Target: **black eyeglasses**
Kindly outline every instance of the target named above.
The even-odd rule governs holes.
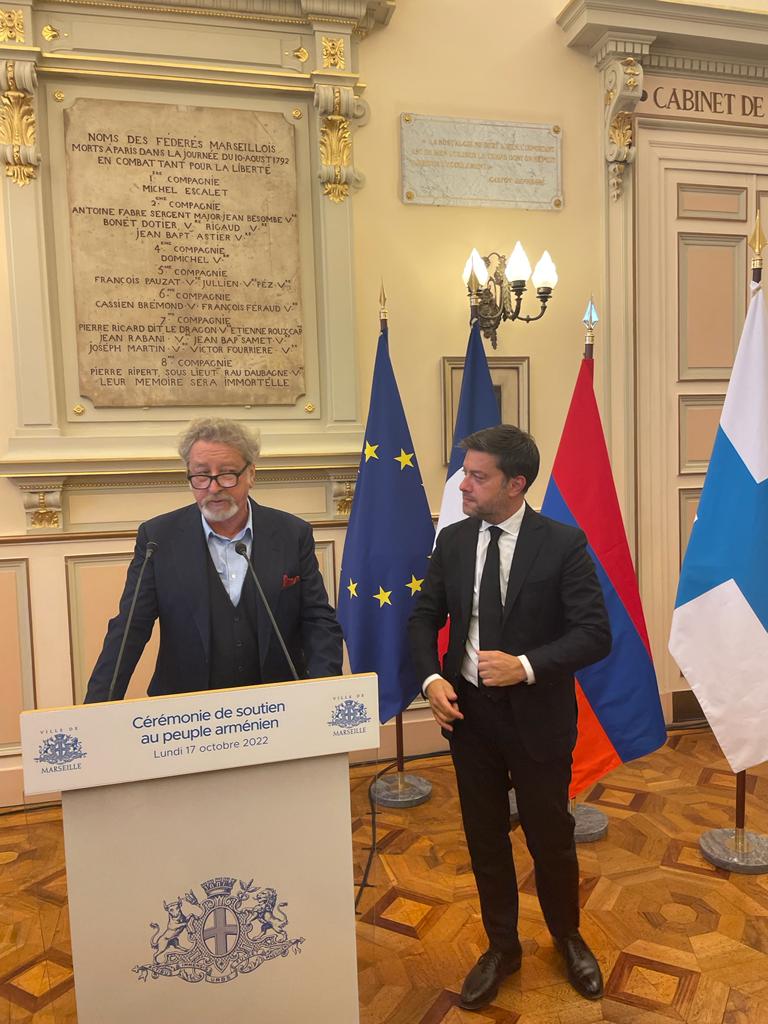
[[[216,475],[204,474],[195,474],[187,475],[187,479],[193,489],[200,490],[206,490],[210,488],[212,482],[216,481],[217,485],[222,488],[234,488],[238,483],[240,477],[251,464],[247,463],[238,472],[228,471]]]

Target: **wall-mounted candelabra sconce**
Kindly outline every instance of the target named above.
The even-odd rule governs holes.
[[[509,257],[497,252],[481,257],[474,248],[464,268],[463,278],[470,300],[470,321],[478,320],[483,335],[490,340],[493,348],[497,348],[497,330],[501,322],[508,320],[529,323],[542,318],[558,280],[556,268],[549,253],[545,250],[532,273],[530,263],[519,240]],[[535,287],[541,310],[535,315],[521,315],[522,302],[529,277]]]

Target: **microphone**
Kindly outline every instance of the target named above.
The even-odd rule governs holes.
[[[118,675],[137,600],[146,566],[158,549],[158,544],[150,539],[146,546],[144,558],[138,577],[126,622],[108,693],[108,702],[113,700]]]
[[[235,546],[235,552],[245,558],[250,572],[262,602],[266,610],[275,634],[279,642],[286,659],[294,680],[299,680],[299,675],[288,651],[282,635],[280,631],[249,557],[247,547],[243,541],[239,541]]]

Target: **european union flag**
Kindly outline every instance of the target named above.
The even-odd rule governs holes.
[[[434,542],[433,523],[389,355],[386,327],[379,337],[365,437],[343,556],[337,613],[344,632],[353,673],[376,672],[379,680],[379,713],[382,724],[402,711],[418,693],[423,680],[417,679],[407,650],[406,625],[415,597],[423,583]]]

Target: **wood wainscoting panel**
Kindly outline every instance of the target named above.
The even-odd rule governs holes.
[[[679,376],[681,380],[724,380],[729,378],[745,315],[747,264],[746,237],[680,232],[679,237],[678,298],[679,320]]]
[[[100,652],[109,620],[116,615],[128,567],[132,556],[130,552],[121,553],[71,556],[65,558],[69,608],[70,636],[75,704],[83,701],[91,671]],[[145,697],[155,664],[159,640],[159,630],[156,626],[135,670],[126,693],[127,697]]]
[[[20,751],[19,715],[21,711],[34,708],[35,704],[28,574],[28,564],[26,559],[0,560],[0,649],[4,661],[0,675],[0,757],[18,755]]]
[[[691,488],[680,488],[679,493],[680,527],[679,562],[681,566],[690,535],[696,516],[702,490],[701,486]]]
[[[315,551],[321,573],[328,595],[330,603],[335,607],[337,603],[337,585],[336,540],[332,537],[325,538],[315,537]]]
[[[677,215],[679,219],[721,220],[738,221],[742,222],[746,220],[747,202],[747,191],[745,187],[709,186],[680,182],[677,190],[678,206]]]
[[[723,395],[680,395],[678,424],[679,430],[679,472],[684,475],[689,474],[706,473],[721,415],[723,403]]]

